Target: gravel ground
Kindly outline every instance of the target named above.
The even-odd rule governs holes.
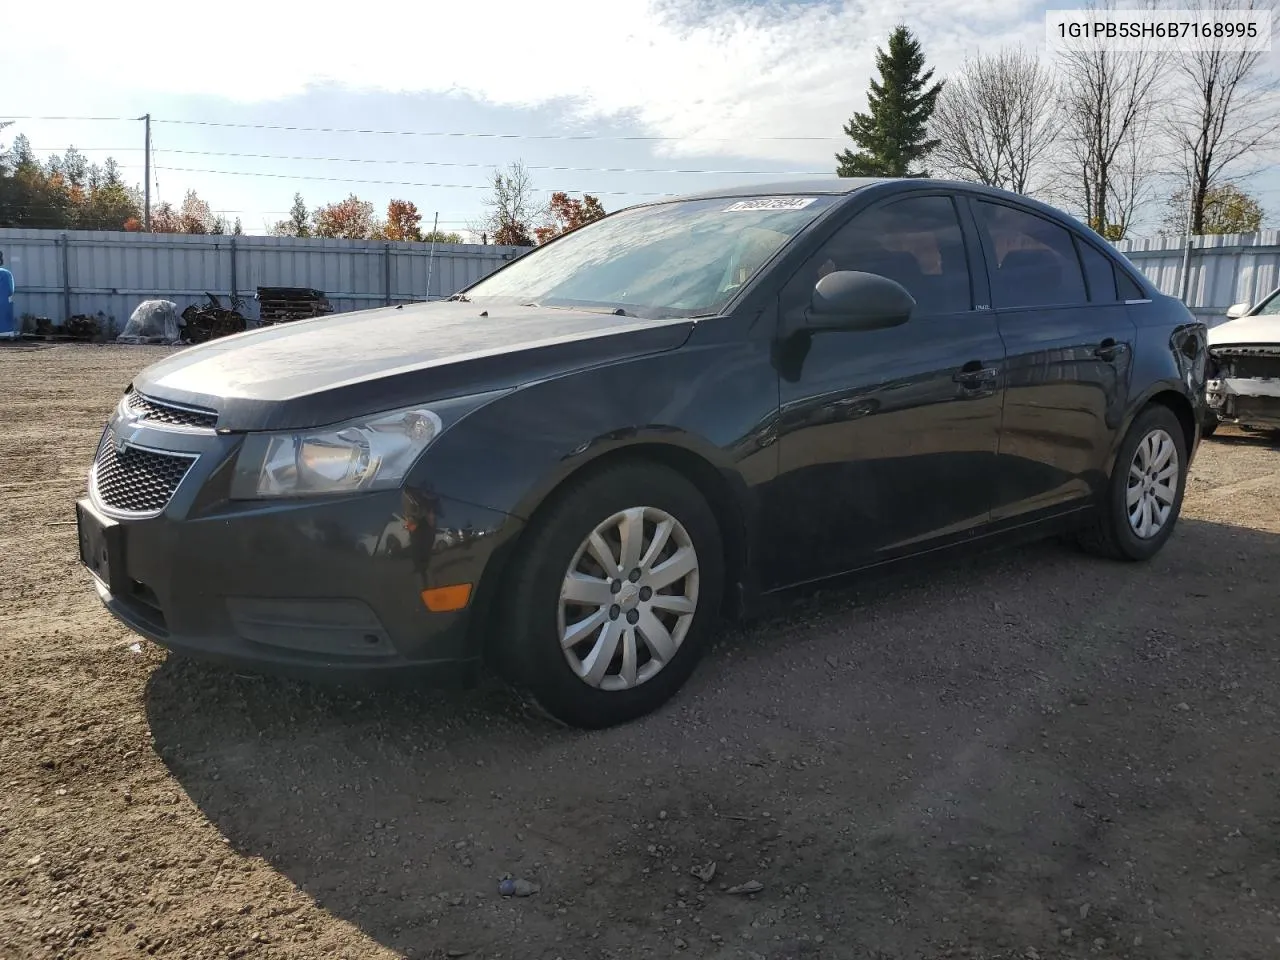
[[[1178,534],[1149,566],[1115,565],[1049,543],[884,579],[800,601],[785,616],[727,632],[676,702],[641,723],[588,735],[548,726],[497,686],[464,693],[342,693],[216,671],[173,659],[122,629],[101,608],[75,557],[73,509],[102,422],[133,372],[161,354],[154,348],[47,346],[0,348],[0,487],[7,496],[0,537],[0,956],[627,958],[1273,958],[1280,955],[1280,661],[1276,625],[1280,557],[1280,452],[1269,439],[1226,432],[1201,446]],[[505,875],[537,885],[529,897],[498,896]]]

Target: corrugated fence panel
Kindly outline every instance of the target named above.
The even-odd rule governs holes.
[[[1280,285],[1280,231],[1269,230],[1254,234],[1238,234],[1195,237],[1192,245],[1187,301],[1194,313],[1212,323],[1224,320],[1226,310],[1236,302],[1257,303]],[[1119,242],[1116,247],[1165,293],[1176,296],[1181,295],[1185,238],[1163,237]]]
[[[155,298],[173,299],[181,309],[210,292],[225,298],[237,292],[245,301],[246,315],[257,318],[256,287],[260,286],[310,287],[324,291],[338,312],[448,296],[525,252],[527,248],[448,244],[397,243],[312,238],[201,236],[83,231],[0,229],[0,248],[16,279],[16,312],[62,321],[72,314],[105,314],[119,330],[140,301]],[[1255,234],[1198,237],[1193,240],[1188,303],[1192,311],[1210,321],[1220,320],[1229,306],[1238,302],[1256,303],[1280,284],[1280,230]],[[1184,239],[1171,237],[1121,241],[1115,246],[1164,292],[1175,296],[1181,292]]]
[[[19,316],[47,317],[59,323],[74,314],[104,314],[120,331],[134,308],[145,299],[171,299],[182,309],[210,293],[226,299],[236,293],[245,301],[245,315],[257,319],[256,287],[263,286],[309,287],[323,291],[339,312],[448,296],[525,252],[528,248],[447,244],[393,243],[312,238],[177,235],[83,231],[0,229],[0,250],[16,281],[15,307]]]

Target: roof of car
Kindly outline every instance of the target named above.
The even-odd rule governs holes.
[[[689,200],[728,197],[777,196],[782,195],[813,194],[845,195],[867,186],[895,178],[844,178],[832,176],[828,178],[813,178],[802,180],[749,184],[722,187],[693,194],[683,195],[674,199]]]

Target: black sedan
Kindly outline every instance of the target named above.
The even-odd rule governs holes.
[[[658,707],[686,682],[719,617],[744,615],[781,590],[931,551],[1067,531],[1091,551],[1127,561],[1152,558],[1173,532],[1204,412],[1206,329],[1176,300],[1163,295],[1097,235],[1057,209],[994,189],[935,180],[831,180],[718,192],[626,209],[535,249],[446,301],[349,313],[235,335],[176,353],[137,375],[105,428],[78,512],[81,555],[107,608],[136,631],[177,652],[269,672],[349,678],[416,673],[425,683],[471,682],[486,663],[568,724],[603,727]]]

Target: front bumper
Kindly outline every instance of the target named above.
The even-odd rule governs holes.
[[[91,497],[79,502],[82,554],[98,552],[95,585],[104,605],[132,630],[176,652],[250,670],[314,679],[411,678],[448,686],[474,681],[481,653],[472,628],[486,601],[484,578],[500,548],[516,533],[519,521],[507,515],[423,491],[389,491],[318,502],[239,503],[218,499],[202,503],[217,480],[188,475],[164,513],[144,518],[122,516]],[[431,613],[424,604],[423,590],[464,583],[472,584],[470,602],[461,610]],[[104,523],[108,536],[94,532]]]
[[[1233,345],[1211,349],[1211,375],[1206,384],[1206,399],[1210,415],[1215,421],[1263,428],[1280,429],[1280,346],[1263,344],[1250,345]]]

